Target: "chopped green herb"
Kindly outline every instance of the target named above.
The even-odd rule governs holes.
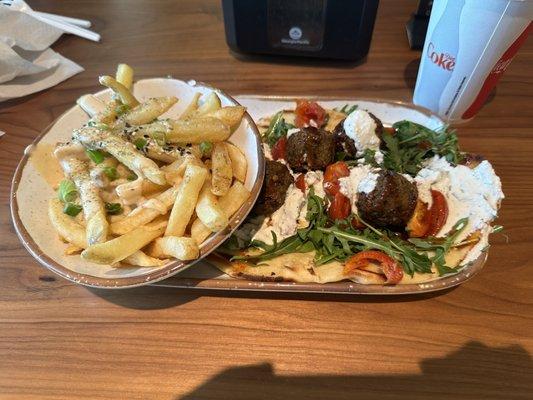
[[[94,150],[86,149],[86,153],[91,160],[96,164],[99,164],[103,162],[105,158],[105,156],[103,152],[99,150]]]
[[[105,207],[106,211],[109,215],[116,215],[122,213],[123,210],[121,204],[119,203],[105,203]]]
[[[134,145],[136,146],[138,150],[144,150],[145,146],[147,145],[147,141],[143,138],[139,138],[134,141]]]
[[[155,131],[150,133],[150,137],[160,146],[165,146],[166,144],[166,136],[165,132],[161,131]]]
[[[287,135],[288,130],[294,128],[294,125],[285,122],[283,115],[283,111],[280,111],[273,116],[271,120],[268,128],[263,135],[263,139],[268,145],[272,147],[280,138]]]
[[[64,213],[70,216],[74,217],[78,215],[82,210],[82,206],[77,204],[72,203],[68,202],[70,203],[65,203],[63,210]]]
[[[128,112],[131,108],[129,105],[125,104],[120,104],[115,107],[115,113],[119,116],[120,116]]]
[[[93,127],[99,130],[110,130],[110,126],[104,123],[102,123],[94,121],[89,121],[87,124],[88,127]]]
[[[335,111],[343,113],[347,115],[351,114],[354,111],[359,107],[356,105],[352,105],[346,104],[342,107],[339,107],[335,108]]]
[[[71,180],[63,180],[60,184],[58,190],[58,198],[64,203],[72,202],[76,197],[77,194],[77,190],[75,185],[74,184]]]
[[[131,173],[127,176],[127,180],[129,181],[133,181],[137,179],[137,175],[136,174],[132,172],[133,173]]]
[[[109,179],[112,181],[117,179],[119,176],[116,168],[114,167],[108,166],[103,168],[103,172],[107,177]]]
[[[213,147],[212,143],[207,141],[205,142],[201,142],[199,146],[199,148],[201,152],[202,157],[205,157],[210,155]]]

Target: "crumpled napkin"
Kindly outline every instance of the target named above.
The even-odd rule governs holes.
[[[10,99],[20,97],[46,89],[55,85],[84,70],[81,66],[53,51],[48,47],[62,35],[63,31],[47,24],[23,12],[13,10],[8,7],[0,6],[0,102]]]

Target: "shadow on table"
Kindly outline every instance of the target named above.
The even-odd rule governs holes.
[[[313,400],[318,399],[352,399],[356,400],[385,399],[507,399],[530,399],[533,392],[533,364],[529,353],[522,347],[517,345],[501,348],[491,348],[481,343],[473,341],[443,358],[425,359],[420,364],[421,374],[363,375],[344,376],[326,375],[296,376],[276,375],[269,363],[227,369],[184,396],[175,398],[177,400],[210,399],[254,400],[299,399]]]
[[[189,289],[149,286],[138,287],[138,288],[115,290],[88,288],[91,292],[100,297],[115,304],[134,309],[163,309],[181,305],[195,300],[200,297],[224,297],[258,299],[311,301],[346,302],[359,303],[378,303],[422,301],[440,296],[455,290],[455,287],[436,292],[407,295],[373,295],[339,294],[301,293],[279,292],[265,292]]]

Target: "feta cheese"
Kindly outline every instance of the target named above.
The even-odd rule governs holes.
[[[292,128],[287,131],[287,136],[286,134],[287,138],[288,138],[294,134],[300,131],[300,129],[298,128]]]
[[[367,111],[357,109],[347,116],[343,124],[344,129],[347,136],[354,140],[355,146],[357,150],[357,156],[362,156],[365,150],[368,149],[379,151],[380,139],[375,133],[377,126],[376,122],[372,118]]]
[[[324,199],[326,195],[323,186],[323,171],[310,171],[305,174],[304,181],[305,179],[307,193],[309,193],[310,188],[313,187],[315,195],[316,195]]]
[[[307,206],[306,195],[293,184],[288,188],[284,204],[269,217],[265,218],[259,230],[254,234],[253,239],[269,244],[273,244],[272,232],[274,232],[278,241],[280,241],[295,234],[298,229],[308,226],[308,222],[305,218]]]
[[[359,193],[369,193],[374,190],[379,176],[372,167],[362,164],[364,165],[358,165],[350,169],[350,175],[339,179],[340,187],[340,192],[350,199],[352,212],[357,213],[357,199]]]
[[[425,167],[419,172],[415,178],[419,193],[419,198],[431,205],[431,189],[439,190],[446,198],[448,207],[448,217],[445,224],[437,236],[442,236],[449,232],[458,220],[464,218],[469,218],[469,223],[458,239],[462,240],[474,231],[484,228],[496,217],[500,201],[504,198],[500,180],[496,175],[492,167],[488,161],[484,161],[473,169],[463,165],[453,166],[443,158],[437,156],[427,161]]]

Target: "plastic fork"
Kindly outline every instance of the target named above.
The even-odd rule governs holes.
[[[82,27],[83,26],[89,27],[91,25],[90,21],[47,13],[35,11],[26,3],[22,0],[0,0],[0,4],[11,8],[15,10],[27,13],[48,24],[64,31],[93,41],[100,41],[100,35],[97,33]]]

